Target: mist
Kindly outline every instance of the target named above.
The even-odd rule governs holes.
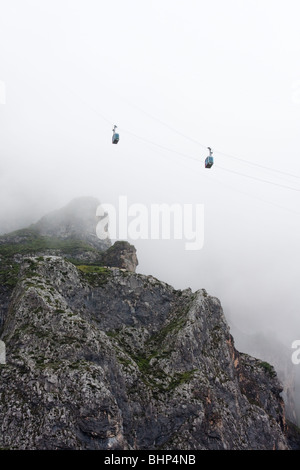
[[[95,196],[102,203],[118,204],[119,196],[126,195],[130,204],[204,204],[204,245],[200,250],[187,251],[183,240],[128,240],[136,246],[139,261],[138,272],[153,275],[179,289],[206,289],[208,293],[220,299],[227,319],[234,330],[248,333],[259,332],[278,339],[289,348],[292,342],[300,337],[300,300],[298,283],[300,278],[299,221],[300,161],[299,157],[300,77],[299,51],[300,35],[298,24],[300,6],[298,1],[202,1],[190,0],[182,1],[122,2],[47,0],[1,0],[0,5],[0,80],[5,83],[5,104],[0,104],[0,234],[33,224],[46,213],[64,206],[74,197]],[[213,148],[215,163],[210,170],[203,168],[208,146]],[[118,125],[120,140],[118,145],[111,145],[112,127]]]

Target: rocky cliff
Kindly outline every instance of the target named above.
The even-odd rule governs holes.
[[[132,264],[134,249],[129,249],[129,269],[113,265],[111,253],[107,257],[112,263],[90,264],[90,250],[76,248],[76,260],[69,253],[56,253],[39,245],[35,254],[21,249],[26,243],[19,241],[17,254],[5,237],[0,248],[1,260],[6,262],[6,274],[2,274],[2,286],[6,278],[10,281],[6,301],[2,308],[3,323],[1,338],[6,344],[6,364],[0,364],[0,447],[11,449],[148,449],[152,450],[251,449],[289,449],[298,447],[297,432],[291,437],[291,427],[286,423],[284,405],[281,395],[282,388],[273,367],[267,363],[237,351],[219,301],[204,290],[177,290],[153,277],[135,273]],[[122,253],[122,267],[126,258],[123,244],[115,251]],[[104,259],[105,250],[97,254]]]
[[[62,256],[76,264],[84,263],[93,264],[101,264],[101,257],[111,245],[110,239],[100,240],[96,235],[96,229],[99,219],[95,214],[100,203],[96,198],[84,197],[71,201],[67,206],[46,215],[41,220],[27,228],[19,230],[0,236],[0,332],[12,292],[16,284],[21,263],[25,255],[32,255],[37,256],[46,254]],[[117,251],[115,247],[113,252]]]
[[[298,368],[294,366],[291,360],[291,350],[287,345],[282,343],[275,335],[267,334],[261,331],[255,333],[247,334],[239,329],[230,321],[230,327],[231,333],[234,337],[236,346],[239,351],[244,351],[253,356],[273,365],[283,388],[282,396],[285,404],[285,413],[288,420],[299,424],[299,402],[297,392],[299,389],[299,375]]]

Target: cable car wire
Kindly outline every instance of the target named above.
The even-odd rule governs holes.
[[[126,129],[122,128],[121,127],[121,132],[122,130],[126,133],[146,143],[150,144],[167,151],[172,153],[177,154],[186,158],[189,158],[195,161],[199,162],[199,158],[188,155],[173,149],[171,149],[167,147],[157,143],[144,138]]]
[[[300,176],[287,172],[270,167],[257,163],[235,156],[228,154],[217,149],[214,149],[214,152],[229,158],[237,160],[252,166],[258,167],[266,170],[275,172],[280,174],[298,179],[300,179]],[[139,111],[143,113],[152,119],[158,122],[177,134],[194,143],[195,143],[205,149],[207,148],[207,146],[195,139],[179,131],[165,122],[139,107],[131,103],[127,100],[121,97],[125,101],[131,106],[135,108]]]
[[[129,103],[126,99],[125,101],[127,102],[132,106],[152,119],[158,122],[168,128],[172,131],[190,141],[197,144],[205,149],[208,147],[198,141],[184,134],[160,119],[147,112],[143,110],[139,107],[131,103]]]
[[[280,209],[285,212],[289,212],[300,217],[300,213],[291,209],[275,203],[276,202],[269,201],[256,195],[250,194],[237,188],[233,187],[227,183],[222,180],[217,179],[214,175],[210,174],[205,176],[215,182],[217,181],[219,185],[220,184],[230,189],[231,191],[238,192],[246,196],[257,200],[264,203]],[[151,146],[154,145],[158,148],[152,151],[158,152],[161,156],[161,152],[159,152],[159,149],[166,150],[169,152],[173,152],[173,150],[150,141],[139,136],[127,130],[123,129],[123,131],[131,135],[141,141]],[[182,156],[184,156],[199,163],[199,158],[195,158],[178,152],[174,152]],[[225,169],[229,172],[232,170]],[[241,175],[244,176],[249,176],[247,175]],[[219,165],[216,166],[220,168]],[[223,167],[221,169],[225,170]]]
[[[224,168],[219,165],[217,165],[221,170],[229,172],[252,179],[258,181],[262,182],[276,186],[291,190],[295,191],[300,192],[300,188],[296,188],[269,181],[264,179],[245,174],[234,170]]]
[[[297,188],[285,185],[267,180],[257,177],[249,175],[233,170],[225,168],[217,164],[217,168],[219,168],[224,171],[225,171],[252,179],[261,182],[286,189],[298,192],[300,192],[300,188]],[[167,152],[175,153],[177,154],[193,160],[198,162],[202,161],[200,159],[177,151],[144,138],[135,134],[130,131],[123,129],[123,131],[133,136],[138,139],[147,143],[163,149],[169,151]]]
[[[241,161],[249,165],[259,167],[266,170],[275,172],[298,179],[300,179],[300,176],[296,175],[280,170],[269,167],[256,163],[228,154],[225,153],[217,150],[215,150],[215,152],[221,155],[223,155],[229,158],[235,159],[236,160]]]
[[[257,177],[245,174],[237,171],[222,167],[218,163],[216,168],[244,177],[271,185],[294,191],[300,192],[300,189],[278,183],[273,182]],[[152,141],[144,138],[128,130],[123,129],[123,131],[142,141],[167,151],[190,159],[198,162],[202,161],[199,158],[188,155],[173,149],[167,147]],[[178,131],[174,128],[163,121],[153,116],[149,113],[134,105],[132,105],[142,112],[150,117],[155,120],[166,126],[173,131],[182,136],[207,149],[208,147]],[[219,154],[242,161],[246,163],[251,165],[261,167],[273,171],[298,178],[300,178],[299,176],[294,175],[267,167],[256,163],[247,161],[219,151],[215,151]],[[94,107],[88,103],[84,100],[82,100],[91,110],[105,121],[111,125],[111,121]]]

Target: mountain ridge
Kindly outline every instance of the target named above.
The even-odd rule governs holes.
[[[0,239],[0,260],[7,265],[2,275],[0,292],[2,317],[1,339],[6,343],[6,364],[0,364],[1,423],[0,447],[12,449],[167,450],[284,449],[299,448],[298,431],[286,421],[281,385],[274,369],[270,364],[236,350],[220,301],[201,288],[194,293],[191,289],[179,290],[151,276],[134,272],[137,262],[135,248],[125,242],[117,243],[102,252],[91,246],[92,260],[86,245],[76,245],[76,260],[65,247],[26,246],[26,237],[15,239],[15,252],[8,242],[15,234]],[[14,270],[14,262],[19,270],[10,275],[9,268]],[[57,242],[55,232],[48,239]],[[114,246],[113,255],[105,256]],[[64,242],[71,242],[64,234]]]

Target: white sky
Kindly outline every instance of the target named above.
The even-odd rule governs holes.
[[[187,252],[179,241],[133,241],[138,250],[139,272],[151,274],[179,288],[206,288],[209,293],[220,298],[227,316],[242,329],[259,330],[274,329],[279,336],[293,340],[300,337],[299,255],[300,175],[299,119],[300,115],[300,0],[161,0],[143,1],[133,0],[108,2],[103,0],[0,0],[0,80],[5,83],[6,104],[0,104],[0,231],[19,227],[35,221],[50,210],[61,207],[77,196],[96,196],[103,202],[117,203],[119,195],[127,195],[129,203],[199,203],[205,205],[205,245],[199,252]],[[203,169],[208,145],[214,149],[215,164],[211,170]],[[121,140],[116,147],[111,144],[112,124],[118,124]],[[242,162],[243,160],[279,170],[274,172]]]

